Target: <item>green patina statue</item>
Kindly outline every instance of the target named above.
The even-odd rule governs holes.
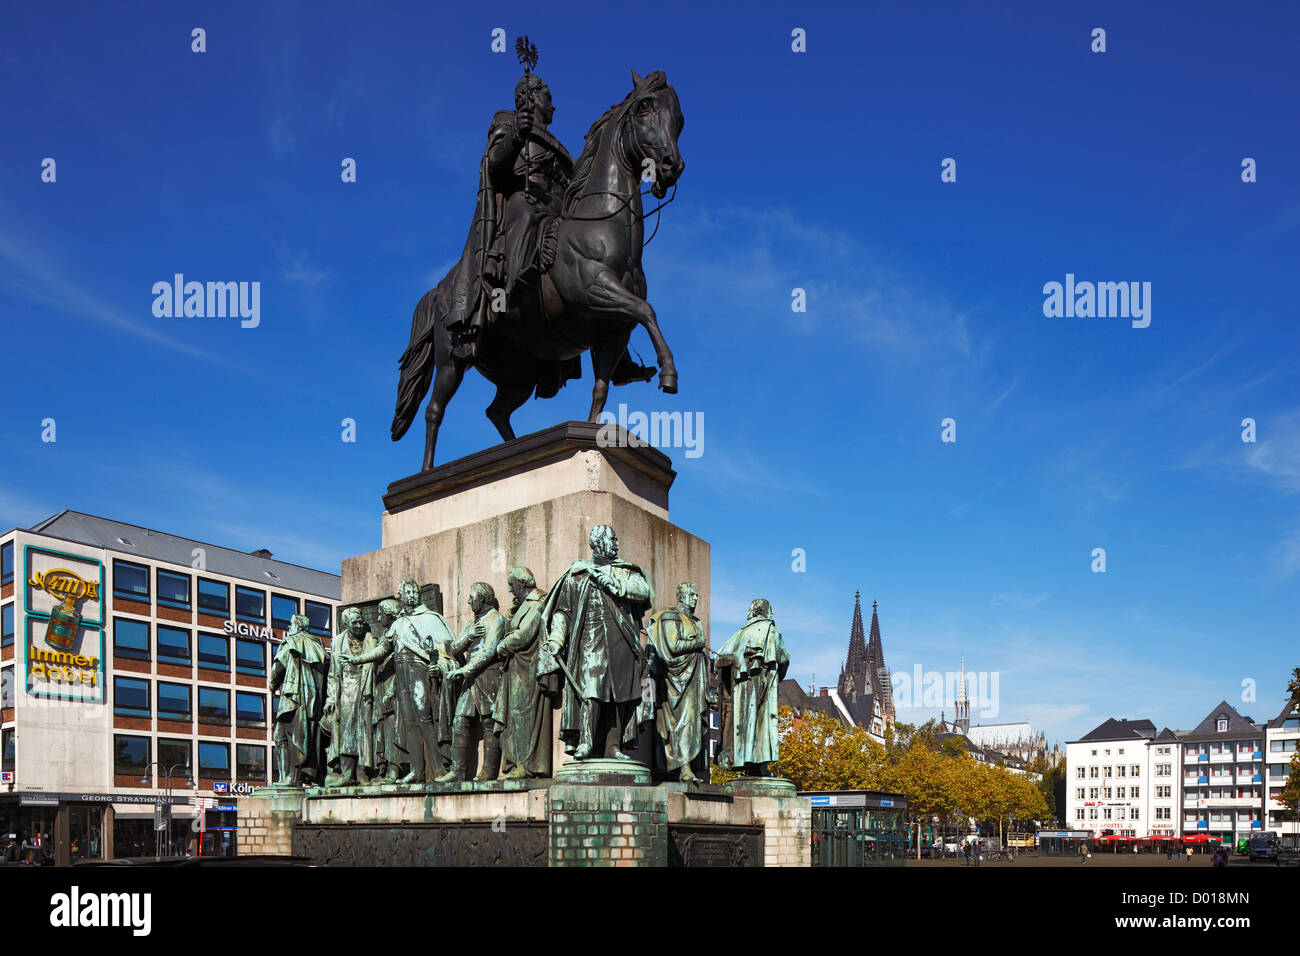
[[[290,627],[277,651],[272,665],[269,686],[273,694],[279,694],[273,736],[276,757],[277,785],[300,786],[305,782],[320,783],[322,779],[323,747],[321,725],[329,660],[328,654],[320,639],[309,631],[310,621],[306,615],[293,614]]]
[[[486,582],[476,582],[471,585],[469,602],[474,618],[450,646],[450,657],[442,663],[444,678],[458,690],[453,720],[452,767],[436,781],[446,783],[465,780],[471,751],[480,730],[484,744],[484,763],[475,778],[478,782],[495,780],[500,772],[501,751],[498,727],[493,718],[493,710],[500,687],[503,668],[497,656],[499,642],[505,636],[508,623],[499,610],[494,591]]]
[[[699,782],[696,770],[706,771],[703,748],[708,711],[708,687],[709,675],[708,642],[703,624],[694,614],[699,598],[698,590],[688,581],[677,586],[677,604],[654,614],[647,629],[648,639],[646,648],[651,674],[657,685],[655,723],[657,736],[656,765],[662,758],[663,764],[654,768],[669,774],[680,771],[678,779],[682,782]]]
[[[499,728],[505,778],[550,777],[552,769],[552,711],[551,694],[558,688],[555,675],[539,676],[536,670],[542,639],[546,636],[542,613],[546,594],[537,588],[534,575],[527,567],[510,568],[507,576],[508,586],[515,599],[506,636],[497,645],[497,655],[506,665],[493,710],[493,717]]]
[[[356,663],[356,659],[377,648],[377,641],[367,630],[360,609],[350,606],[342,612],[341,619],[345,629],[335,641],[330,665],[324,714],[331,737],[327,755],[330,772],[324,781],[327,787],[367,784],[377,765],[374,743],[375,666],[373,662]]]
[[[401,599],[389,598],[379,602],[379,613],[383,635],[374,649],[351,660],[358,664],[382,662],[390,671],[391,690],[384,709],[385,720],[391,711],[392,728],[388,736],[393,748],[385,754],[389,769],[384,782],[392,782],[398,765],[406,765],[409,771],[395,782],[424,784],[442,771],[442,757],[437,738],[431,677],[436,671],[440,647],[446,647],[454,638],[449,625],[441,614],[419,603],[419,584],[412,578],[406,578],[397,589]],[[379,751],[381,738],[377,737],[375,749]]]
[[[639,621],[653,599],[653,587],[639,566],[618,560],[618,539],[612,527],[598,524],[589,535],[592,557],[574,562],[551,589],[542,612],[548,631],[538,662],[539,675],[561,673],[564,684],[559,735],[576,760],[606,758],[632,760],[622,748],[635,745],[638,729],[637,709],[642,697],[643,658]]]
[[[790,658],[772,616],[772,608],[767,600],[759,598],[750,603],[747,623],[728,639],[719,651],[715,663],[719,673],[722,720],[722,738],[716,761],[720,767],[740,770],[748,776],[769,776],[767,764],[779,759],[779,741],[777,717],[777,685],[786,673]]]

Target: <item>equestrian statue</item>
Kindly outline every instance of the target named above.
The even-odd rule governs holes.
[[[646,181],[660,209],[685,168],[677,143],[684,124],[677,95],[661,70],[644,77],[633,71],[633,89],[591,126],[576,162],[547,127],[555,114],[549,88],[534,72],[536,49],[524,36],[516,45],[525,73],[515,88],[515,108],[494,115],[480,169],[477,206],[462,256],[446,276],[421,298],[414,311],[409,344],[402,357],[392,437],[396,442],[408,431],[426,394],[426,438],[422,471],[432,470],[438,431],[447,406],[471,366],[496,386],[496,396],[485,412],[504,440],[515,438],[509,418],[529,397],[552,398],[569,380],[581,378],[581,355],[589,350],[595,379],[588,421],[599,422],[611,385],[650,380],[656,371],[631,360],[627,348],[634,327],[643,325],[655,349],[660,389],[670,394],[677,392],[677,370],[653,308],[646,300],[647,285],[642,266],[644,212],[640,185]]]

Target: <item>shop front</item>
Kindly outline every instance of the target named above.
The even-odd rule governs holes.
[[[31,862],[51,861],[57,865],[106,860],[135,855],[155,855],[155,806],[163,799],[152,795],[113,793],[16,793],[0,797],[0,844],[17,844],[19,856]],[[173,846],[171,852],[183,855],[189,840],[189,821],[177,814],[168,830],[172,831]],[[172,797],[173,808],[189,804],[186,797]],[[123,853],[115,850],[119,840],[123,842]]]

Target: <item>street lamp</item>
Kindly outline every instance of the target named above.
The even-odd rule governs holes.
[[[186,772],[184,783],[186,787],[194,787],[194,781],[188,762],[171,765],[163,776],[165,780],[166,819],[168,826],[168,837],[170,841],[170,829],[173,788],[172,784],[173,776],[178,768],[184,768]],[[151,785],[150,771],[157,767],[160,774],[162,774],[162,765],[155,760],[147,765],[140,779],[142,787]],[[163,830],[155,827],[155,857],[162,857],[163,841]]]

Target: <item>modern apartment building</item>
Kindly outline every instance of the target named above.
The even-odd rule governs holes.
[[[1272,720],[1268,722],[1265,735],[1266,751],[1267,820],[1264,829],[1278,833],[1285,845],[1300,846],[1300,825],[1295,812],[1286,810],[1277,799],[1287,779],[1290,763],[1300,743],[1300,708],[1288,705]]]
[[[1178,735],[1183,747],[1182,799],[1184,835],[1199,833],[1216,836],[1230,845],[1263,829],[1264,784],[1263,780],[1265,727],[1238,713],[1227,701],[1222,701],[1192,730]]]
[[[269,781],[273,700],[267,684],[275,647],[294,614],[304,613],[327,644],[334,630],[340,595],[339,576],[278,561],[265,551],[246,553],[95,516],[65,510],[33,527],[0,534],[0,738],[0,839],[39,840],[59,862],[154,854],[156,805],[171,800],[173,821],[167,833],[170,852],[223,853],[232,849],[238,795]]]

